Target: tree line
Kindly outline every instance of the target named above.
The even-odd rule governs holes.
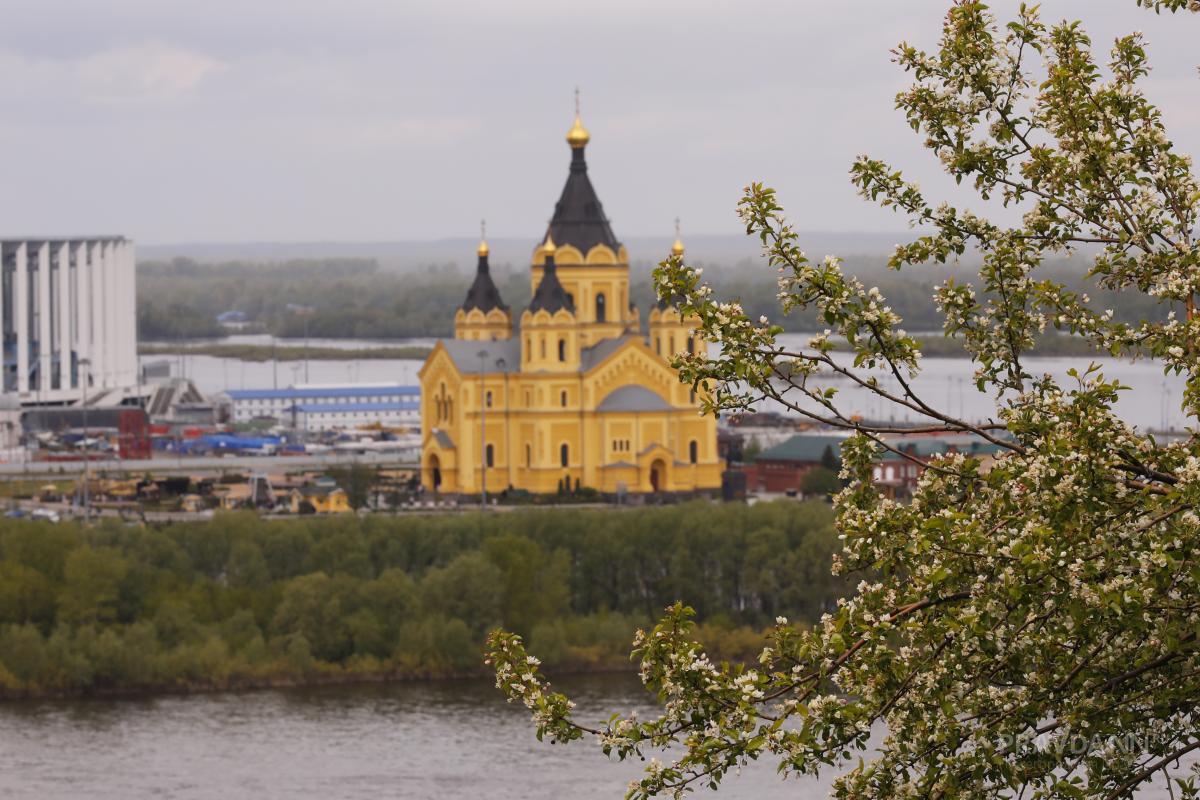
[[[217,314],[238,309],[269,333],[286,338],[362,338],[389,339],[452,335],[454,310],[461,304],[472,278],[472,270],[453,264],[433,264],[408,272],[384,269],[372,259],[295,260],[275,263],[231,262],[208,264],[181,258],[166,262],[145,262],[138,265],[138,333],[143,340],[172,340],[221,336],[226,332],[216,321]],[[910,331],[940,331],[943,320],[929,300],[936,286],[950,275],[971,283],[972,272],[951,267],[932,268],[918,276],[888,270],[882,257],[852,258],[847,268],[870,285],[878,286]],[[780,314],[776,274],[747,259],[734,265],[697,263],[720,296],[739,299],[753,320],[765,315],[792,332],[820,331],[828,326],[814,309],[796,310],[785,316]],[[1113,292],[1091,287],[1091,298],[1096,309],[1112,309],[1119,322],[1164,317],[1168,307],[1143,294]],[[523,265],[495,265],[491,271],[505,302],[518,314],[530,299],[529,276]],[[644,316],[656,302],[650,279],[651,263],[632,265],[631,298]],[[1081,290],[1087,282],[1083,272],[1071,261],[1063,260],[1047,266],[1046,276]]]
[[[764,642],[759,632],[779,614],[810,621],[834,606],[845,587],[829,573],[836,540],[827,504],[786,502],[753,506],[698,504],[630,510],[530,511],[485,515],[343,518],[265,521],[250,513],[221,515],[210,521],[135,528],[107,521],[92,527],[6,520],[0,528],[0,692],[11,695],[135,691],[177,688],[227,687],[355,678],[445,676],[480,671],[486,633],[499,625],[528,635],[548,663],[563,669],[630,668],[626,655],[633,634],[679,597],[695,605],[715,653],[753,659]]]

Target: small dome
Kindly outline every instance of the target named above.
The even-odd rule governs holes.
[[[572,149],[579,149],[585,147],[590,140],[590,134],[583,125],[580,116],[577,112],[574,122],[566,137],[568,143]]]
[[[684,254],[684,246],[681,239],[677,238],[672,246],[671,251],[674,256],[682,257]]]
[[[548,233],[542,249],[544,256],[552,258],[556,255],[557,247],[553,240],[551,235]]]
[[[487,257],[490,252],[489,247],[485,240],[481,240],[481,241],[477,249],[477,255],[480,257]]]

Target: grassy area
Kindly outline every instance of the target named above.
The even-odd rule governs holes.
[[[319,360],[343,360],[414,359],[421,360],[427,357],[432,348],[421,346],[390,346],[370,348],[344,348],[309,346],[282,346],[239,344],[214,343],[180,346],[165,344],[139,344],[139,355],[200,355],[260,362],[276,359],[282,361]]]

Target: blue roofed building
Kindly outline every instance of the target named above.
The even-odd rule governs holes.
[[[395,383],[374,384],[301,385],[280,389],[254,389],[228,390],[218,395],[217,401],[224,420],[234,423],[245,423],[257,420],[273,420],[279,424],[298,429],[312,431],[356,428],[376,424],[388,427],[418,427],[420,423],[420,390],[418,386]]]

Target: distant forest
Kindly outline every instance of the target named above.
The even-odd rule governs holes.
[[[289,338],[358,338],[391,339],[446,336],[452,334],[453,315],[473,277],[473,270],[452,263],[432,264],[413,270],[384,269],[373,259],[296,260],[267,263],[240,262],[202,263],[188,259],[143,262],[138,265],[138,318],[140,339],[158,341],[222,336],[227,332],[215,321],[218,314],[233,310],[244,312],[258,330]],[[942,266],[899,272],[887,270],[883,256],[848,259],[846,269],[869,285],[878,286],[894,309],[904,318],[906,330],[917,332],[939,330],[941,321],[930,299],[935,286],[953,273],[969,279],[971,270]],[[776,298],[776,275],[756,260],[746,259],[731,265],[699,263],[718,296],[739,299],[753,318],[764,315],[797,333],[824,329],[811,311],[782,316]],[[1166,308],[1152,304],[1142,293],[1122,294],[1098,290],[1083,276],[1081,260],[1048,265],[1039,277],[1063,282],[1088,292],[1095,308],[1115,310],[1118,321],[1164,317]],[[493,276],[506,303],[518,313],[530,300],[527,266],[493,265]],[[644,316],[654,301],[650,277],[652,263],[633,265],[632,298]]]

